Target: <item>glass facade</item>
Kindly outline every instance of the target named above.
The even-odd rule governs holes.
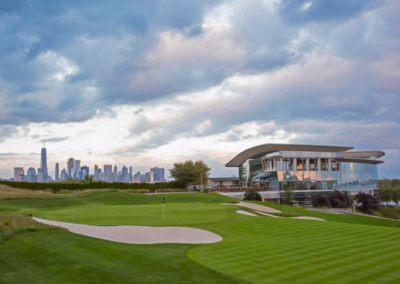
[[[353,162],[349,162],[348,159],[343,159],[341,153],[333,152],[282,151],[273,152],[256,159],[250,159],[243,163],[239,168],[240,183],[244,186],[256,186],[263,187],[267,190],[284,190],[287,188],[294,190],[330,190],[336,189],[352,191],[370,191],[376,188],[377,184],[377,165],[369,163],[361,161]]]

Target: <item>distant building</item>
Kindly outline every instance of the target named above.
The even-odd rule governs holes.
[[[123,166],[121,172],[121,179],[120,181],[125,183],[129,183],[130,182],[130,178],[128,170],[129,169],[125,166]]]
[[[148,172],[142,175],[141,176],[141,182],[145,182],[147,183],[151,182],[151,174],[152,173]]]
[[[99,180],[99,170],[98,165],[95,165],[94,168],[94,180]]]
[[[140,183],[141,181],[141,174],[142,173],[138,172],[133,176],[133,182],[136,183]]]
[[[82,178],[78,175],[80,174],[81,162],[80,160],[75,160],[74,167],[74,171],[73,178],[76,179],[80,179]]]
[[[44,182],[42,169],[40,168],[38,168],[37,175],[37,181],[40,182]]]
[[[230,188],[239,187],[240,183],[239,182],[239,178],[237,177],[210,177],[212,178],[208,178],[208,182],[207,187],[209,188],[217,191],[227,187]]]
[[[24,171],[23,167],[15,167],[14,170],[14,181],[23,181],[25,180]]]
[[[75,164],[75,162],[73,158],[72,157],[67,160],[67,174],[68,178],[74,177],[73,176],[73,171]]]
[[[151,183],[158,182],[162,182],[166,181],[165,178],[165,172],[164,168],[160,168],[156,167],[155,168],[151,168],[150,175],[150,181]]]
[[[56,163],[55,166],[55,181],[59,181],[59,163]]]
[[[60,175],[60,180],[66,180],[68,178],[68,174],[66,170],[64,169],[66,168],[63,168]]]
[[[40,164],[41,172],[42,178],[41,176],[42,182],[47,182],[48,180],[48,176],[47,159],[47,152],[45,147],[43,146],[41,150],[41,157]]]
[[[118,181],[118,170],[116,165],[114,166],[113,175],[113,181]]]
[[[113,180],[112,165],[104,165],[103,168],[103,180],[107,182],[112,182]]]
[[[85,166],[82,166],[80,170],[80,179],[85,179],[86,176],[89,176],[89,167]]]
[[[129,182],[133,182],[133,168],[131,165],[129,168]]]
[[[32,167],[31,167],[27,170],[26,181],[29,182],[36,182],[37,180],[36,170]]]

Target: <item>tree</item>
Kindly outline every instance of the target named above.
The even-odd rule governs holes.
[[[173,168],[170,171],[170,175],[178,182],[184,185],[186,189],[190,185],[197,185],[201,184],[206,185],[208,180],[208,176],[210,169],[203,161],[198,161],[194,162],[190,160],[188,160],[183,163],[175,163]]]
[[[244,200],[253,200],[262,201],[262,198],[258,191],[254,190],[249,190],[245,192],[244,196]]]
[[[329,207],[329,200],[328,196],[321,194],[314,194],[316,195],[312,195],[311,200],[313,206],[316,207]]]
[[[392,188],[391,188],[387,186],[383,186],[383,187],[379,189],[379,199],[381,202],[385,202],[385,208],[386,206],[386,202],[388,202],[392,200],[393,196],[393,192]]]
[[[291,189],[289,188],[285,188],[283,197],[283,201],[285,204],[292,205],[293,203],[293,193]]]
[[[377,199],[373,196],[369,194],[359,192],[354,198],[357,202],[361,204],[362,205],[358,208],[362,211],[369,213],[371,213],[371,211],[376,210],[378,209],[379,203]]]
[[[334,208],[346,208],[350,206],[351,204],[350,197],[349,199],[348,195],[340,191],[336,190],[330,194],[329,199],[330,206]]]

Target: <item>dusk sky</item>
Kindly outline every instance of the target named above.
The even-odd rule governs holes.
[[[353,146],[358,150],[383,150],[385,163],[379,166],[379,177],[400,178],[400,0],[337,0],[287,1],[283,0],[199,1],[176,0],[108,1],[0,0],[0,178],[12,178],[14,166],[39,167],[41,140],[45,138],[48,155],[49,171],[54,178],[54,165],[58,161],[62,170],[70,156],[79,159],[93,171],[93,165],[113,164],[133,166],[134,171],[146,171],[155,166],[171,168],[174,162],[202,159],[211,167],[211,176],[237,176],[237,169],[224,166],[232,157],[249,147],[267,143],[285,143]]]

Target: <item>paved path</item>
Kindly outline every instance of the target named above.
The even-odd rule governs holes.
[[[242,202],[240,202],[234,205],[237,205],[251,209],[263,212],[270,213],[281,213],[281,211],[273,208],[262,205],[251,203],[240,201]]]
[[[185,227],[162,227],[140,226],[97,226],[77,224],[49,220],[32,217],[32,219],[40,223],[54,226],[64,228],[71,232],[78,234],[101,239],[123,243],[136,244],[147,244],[170,243],[201,244],[218,242],[222,240],[222,237],[214,233],[200,229]]]

